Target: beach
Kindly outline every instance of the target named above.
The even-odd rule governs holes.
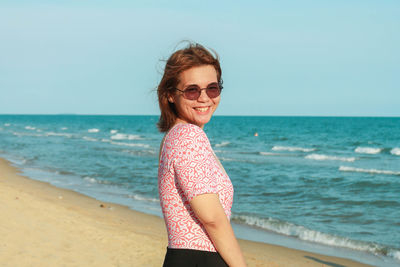
[[[18,169],[14,167],[6,160],[0,159],[0,231],[1,240],[0,245],[0,266],[161,266],[167,244],[166,232],[163,220],[159,217],[138,212],[118,204],[103,202],[76,192],[56,187],[44,182],[33,180],[20,175]],[[351,260],[321,255],[274,245],[243,240],[238,240],[245,256],[248,266],[369,266]]]

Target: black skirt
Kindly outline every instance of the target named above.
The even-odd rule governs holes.
[[[214,252],[197,250],[187,249],[183,249],[167,248],[167,250],[163,265],[163,267],[192,267],[190,266],[197,267],[229,267],[222,258],[218,252]]]

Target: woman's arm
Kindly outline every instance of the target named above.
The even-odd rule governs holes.
[[[214,245],[219,253],[228,265],[232,267],[236,266],[241,267],[246,265],[244,258],[230,223],[219,200],[219,196],[216,194],[203,194],[195,197],[191,200],[190,204],[197,217],[204,226]]]

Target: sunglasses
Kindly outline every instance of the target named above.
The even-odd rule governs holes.
[[[200,97],[201,93],[202,90],[206,90],[206,93],[209,98],[215,98],[219,96],[223,87],[222,88],[222,83],[211,83],[205,88],[201,88],[197,85],[189,85],[185,90],[181,90],[177,88],[174,88],[178,91],[182,92],[184,98],[190,100],[196,100]]]

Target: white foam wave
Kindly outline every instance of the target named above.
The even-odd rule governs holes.
[[[362,241],[357,241],[347,238],[312,230],[305,227],[296,225],[288,222],[284,222],[276,219],[270,218],[258,218],[250,216],[240,215],[233,215],[233,219],[238,221],[249,225],[258,227],[274,232],[281,234],[298,238],[302,240],[333,246],[340,247],[348,248],[361,251],[366,251],[375,254],[382,254],[385,248],[381,245],[376,244]],[[392,249],[394,255],[399,252]]]
[[[400,175],[400,172],[393,171],[387,170],[368,169],[357,168],[344,166],[340,166],[339,169],[339,171],[350,172],[356,172],[365,173],[378,174],[395,175]]]
[[[157,198],[153,198],[145,197],[140,195],[134,194],[136,195],[129,195],[128,197],[133,199],[142,201],[155,202],[159,202],[159,199]]]
[[[113,140],[138,140],[143,139],[138,135],[128,134],[118,133],[110,137]]]
[[[64,133],[47,132],[46,132],[45,135],[48,136],[61,136],[69,138],[73,137],[72,136],[72,134]]]
[[[12,124],[8,123],[5,123],[4,126],[6,127],[8,127]]]
[[[297,152],[295,151],[308,152],[315,151],[315,149],[313,148],[306,148],[298,147],[282,146],[275,146],[271,149],[274,151],[284,151]]]
[[[104,181],[98,180],[92,177],[87,176],[83,178],[84,180],[89,182],[91,183],[106,184],[111,184],[107,181]]]
[[[18,165],[20,165],[18,166],[23,165],[28,162],[28,160],[22,157],[21,157],[14,155],[13,156],[7,155],[7,160],[14,164]]]
[[[118,130],[113,130],[115,129],[109,131],[111,132],[109,133],[114,134],[118,132]]]
[[[267,156],[274,156],[279,155],[281,154],[270,152],[259,152],[260,155]]]
[[[98,141],[98,139],[90,137],[84,136],[82,138],[87,141],[94,141],[92,142],[97,141]]]
[[[119,142],[115,142],[110,140],[104,139],[100,140],[103,142],[107,142],[114,145],[124,146],[135,147],[140,147],[149,148],[150,146],[146,144],[136,143],[131,143]]]
[[[224,147],[229,145],[231,143],[227,141],[224,141],[218,144],[215,144],[215,147]]]
[[[61,130],[67,130],[69,128],[65,127],[62,127]]]
[[[219,160],[224,161],[239,161],[236,159],[223,157],[219,157]]]
[[[90,177],[86,176],[88,177],[84,177],[84,180],[89,182],[91,183],[95,183],[98,181],[94,178]]]
[[[37,128],[30,126],[25,126],[25,129],[30,130],[34,130]]]
[[[44,136],[43,134],[29,133],[24,132],[26,133],[14,132],[12,134],[16,136],[29,136],[40,137]]]
[[[390,256],[398,260],[400,260],[400,251],[396,250],[390,249],[388,253],[388,256]]]
[[[389,152],[394,155],[400,156],[400,148],[396,147],[394,148]]]
[[[376,154],[380,153],[382,149],[380,148],[363,147],[357,147],[355,150],[356,153],[367,154]]]
[[[100,131],[100,130],[96,128],[91,128],[93,129],[88,129],[88,132],[91,133],[96,133]]]
[[[307,159],[309,159],[321,161],[329,160],[338,161],[353,162],[357,159],[354,157],[342,157],[332,156],[321,154],[311,154],[304,157]]]

